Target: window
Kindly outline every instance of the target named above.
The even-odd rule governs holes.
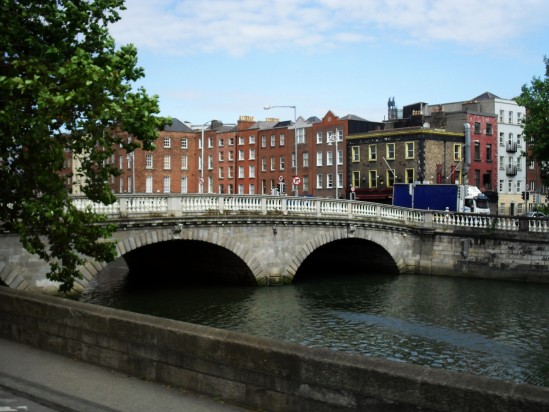
[[[295,129],[296,142],[299,144],[301,143],[305,143],[305,129],[303,128],[298,128],[300,129]]]
[[[377,187],[377,182],[378,180],[377,175],[377,171],[375,170],[370,170],[369,173],[369,186],[370,188],[374,188]]]
[[[228,153],[228,159],[229,161],[233,161],[234,159],[234,153],[231,149]]]
[[[271,135],[270,140],[270,146],[273,147],[276,145],[276,137],[275,135]]]
[[[453,153],[454,161],[460,161],[462,157],[462,145],[460,144],[454,144],[453,147]]]
[[[351,183],[353,187],[360,187],[360,171],[353,171],[352,174],[352,181]]]
[[[255,149],[249,149],[249,160],[255,160]]]
[[[395,158],[395,144],[393,143],[387,143],[386,146],[386,156],[388,160],[394,160]]]
[[[493,130],[492,129],[492,124],[490,123],[486,123],[486,135],[492,135]]]
[[[329,174],[325,177],[327,178],[326,185],[327,188],[334,188],[333,175],[331,174]]]
[[[163,192],[166,193],[170,193],[171,180],[170,176],[164,176],[163,181]]]
[[[473,149],[474,151],[474,159],[475,161],[479,161],[481,160],[480,151],[480,142],[476,141],[475,140]]]
[[[266,147],[266,136],[262,136],[261,139],[261,147],[264,148]]]
[[[255,144],[255,135],[250,135],[249,138],[249,144],[251,145]]]
[[[240,178],[244,178],[245,176],[244,170],[244,166],[239,166],[238,169],[238,176],[236,177]]]
[[[521,124],[522,122],[522,114],[521,112],[517,112],[517,124]]]
[[[169,155],[165,155],[164,157],[164,161],[163,165],[164,170],[168,170],[171,169],[171,156]]]
[[[119,169],[123,169],[123,156],[119,156]]]
[[[240,161],[245,160],[245,154],[244,150],[239,150],[238,153],[238,160]]]
[[[360,147],[358,146],[352,146],[351,149],[351,160],[353,163],[357,163],[360,162]]]
[[[208,148],[213,148],[213,137],[208,137]]]
[[[281,171],[285,170],[285,156],[280,156],[280,160],[279,158],[280,164],[280,169]]]
[[[499,134],[499,145],[502,146],[504,145],[504,134],[505,133],[501,132]]]
[[[255,178],[255,167],[254,165],[250,165],[249,168],[249,178]]]
[[[279,145],[281,146],[285,146],[285,135],[283,134],[282,133],[279,137]]]
[[[499,169],[502,170],[504,169],[504,156],[500,156],[499,159]]]
[[[323,180],[323,175],[321,174],[317,174],[316,179],[316,188],[318,189],[322,189],[323,185],[322,186]]]
[[[480,176],[480,170],[474,170],[474,176],[475,186],[477,187],[481,187]]]
[[[145,160],[146,166],[145,164],[146,169],[152,169],[153,167],[153,155],[151,154],[146,154]]]
[[[302,184],[302,188],[304,192],[310,191],[309,190],[309,177],[307,176],[303,176]]]
[[[213,155],[208,155],[208,170],[212,170],[213,168]]]
[[[146,187],[145,189],[146,193],[153,193],[153,176],[146,176]]]
[[[318,131],[316,135],[316,143],[318,144],[322,144],[323,142],[323,135],[322,131]]]
[[[240,195],[244,194],[244,186],[243,184],[239,184],[238,187],[238,194]]]
[[[330,151],[329,150],[326,154],[326,165],[329,166],[333,165],[333,157],[334,153]]]
[[[481,133],[481,126],[480,122],[475,122],[474,125],[474,133],[478,134]]]
[[[375,145],[369,145],[368,150],[369,158],[368,156],[369,161],[377,161],[377,146]]]
[[[132,177],[128,176],[127,182],[128,192],[129,193],[133,192],[132,191]]]
[[[218,160],[219,162],[223,162],[224,160],[224,153],[223,151],[219,151],[218,154]]]
[[[234,146],[234,138],[229,138],[229,140],[228,145],[230,146]]]
[[[308,152],[305,152],[302,154],[303,158],[303,167],[308,167],[309,165],[309,156]]]
[[[342,165],[343,163],[343,150],[338,150],[337,154],[337,158],[336,160],[338,165]]]
[[[266,157],[262,157],[261,160],[261,171],[265,172],[266,170]]]
[[[233,166],[229,166],[227,170],[227,174],[229,179],[232,179],[234,175],[233,173],[234,169],[234,167]]]
[[[415,174],[415,170],[413,169],[405,169],[405,183],[413,183],[415,179],[414,172]]]
[[[323,154],[320,150],[316,155],[316,166],[322,166],[323,164]]]
[[[219,167],[218,170],[218,178],[220,179],[224,179],[224,169],[223,167]]]
[[[182,178],[181,176],[181,193],[188,193],[188,180],[187,176],[183,176]]]
[[[121,176],[120,175],[119,182],[119,193],[123,193],[124,182],[124,178]]]
[[[487,144],[486,147],[486,161],[488,162],[492,162],[492,146],[491,144]]]
[[[221,137],[218,141],[218,146],[220,147],[224,147],[224,139],[222,138]]]
[[[250,195],[254,195],[255,193],[255,185],[252,183],[250,183],[249,186],[249,193]]]
[[[273,155],[270,159],[270,169],[271,171],[275,171],[276,169],[276,161],[274,156]]]
[[[180,148],[183,149],[188,149],[188,139],[186,138],[181,138],[181,144]]]
[[[244,145],[245,141],[244,142],[244,138],[243,136],[239,136],[238,139],[238,145]]]
[[[164,137],[163,142],[163,147],[166,148],[171,148],[171,139],[168,137]]]
[[[388,187],[392,187],[394,184],[395,177],[394,175],[394,171],[392,170],[387,170],[386,175],[387,188]]]
[[[406,142],[405,145],[405,150],[406,150],[405,154],[405,158],[408,159],[414,159],[415,149],[415,143],[413,142]]]
[[[296,167],[296,162],[295,164],[296,158],[295,153],[292,153],[291,156],[291,167],[294,168]]]
[[[511,111],[509,111],[508,122],[510,124],[514,123],[513,122],[513,112]]]

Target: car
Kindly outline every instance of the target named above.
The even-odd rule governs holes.
[[[544,218],[548,217],[543,213],[538,211],[532,211],[525,213],[523,216],[531,218]]]

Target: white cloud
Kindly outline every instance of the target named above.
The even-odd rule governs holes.
[[[542,0],[524,0],[517,2],[494,0],[460,0],[382,0],[201,0],[126,0],[127,10],[122,13],[122,20],[113,27],[112,32],[119,43],[132,43],[162,53],[191,54],[203,52],[223,52],[234,55],[241,55],[257,50],[277,52],[295,47],[313,50],[324,46],[339,47],[351,44],[377,42],[417,43],[446,42],[480,48],[502,47],[536,27],[544,24],[549,11],[549,2]]]

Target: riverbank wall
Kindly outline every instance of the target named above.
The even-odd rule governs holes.
[[[12,340],[141,378],[217,397],[227,402],[262,411],[417,411],[534,411],[549,410],[549,388],[506,382],[483,377],[319,349],[212,328],[97,306],[55,297],[0,287],[0,336]]]

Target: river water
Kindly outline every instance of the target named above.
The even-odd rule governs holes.
[[[135,284],[124,268],[111,265],[97,276],[80,300],[87,302],[147,314],[298,343],[312,347],[323,347],[334,350],[488,376],[495,378],[549,387],[549,285],[473,279],[403,275],[368,274],[363,276],[337,275],[312,278],[286,286],[269,287],[177,285],[151,288],[150,284]]]

